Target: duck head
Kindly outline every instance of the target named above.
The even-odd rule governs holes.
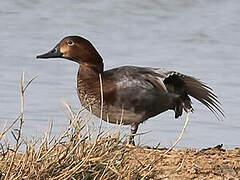
[[[44,59],[51,58],[64,58],[78,63],[85,66],[96,67],[103,68],[103,61],[100,55],[91,43],[91,42],[84,38],[79,36],[68,36],[61,40],[53,49],[46,53],[41,55],[39,55],[35,58],[40,58]]]

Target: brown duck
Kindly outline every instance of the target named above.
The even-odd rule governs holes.
[[[48,53],[37,56],[37,58],[64,58],[80,64],[77,77],[77,86],[79,98],[83,106],[93,113],[96,117],[101,117],[101,104],[103,105],[102,118],[104,120],[111,123],[120,123],[131,126],[131,134],[136,134],[139,124],[154,116],[168,110],[173,110],[175,113],[175,119],[182,115],[183,111],[189,112],[193,110],[190,96],[194,97],[203,104],[218,118],[224,117],[224,114],[216,95],[212,91],[212,89],[200,81],[193,77],[189,76],[173,71],[167,71],[161,68],[157,68],[130,66],[125,66],[105,71],[104,70],[103,59],[91,43],[85,38],[78,36],[68,36],[63,39],[50,51]],[[130,143],[134,143],[134,136],[130,136]]]

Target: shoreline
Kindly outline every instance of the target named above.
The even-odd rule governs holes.
[[[79,134],[65,142],[56,142],[51,144],[44,139],[39,147],[35,147],[34,143],[29,145],[26,153],[15,152],[9,149],[0,154],[0,179],[85,179],[89,180],[94,179],[127,179],[131,180],[146,179],[169,179],[173,180],[190,179],[240,179],[240,148],[236,148],[232,150],[223,149],[221,145],[211,148],[199,150],[192,148],[186,148],[168,151],[168,148],[155,149],[124,144],[120,141],[119,136],[111,137],[100,137],[91,143],[87,139]]]

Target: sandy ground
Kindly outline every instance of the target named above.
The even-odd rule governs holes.
[[[205,149],[199,151],[194,149],[188,149],[174,150],[168,153],[167,155],[163,155],[166,150],[155,150],[144,148],[132,148],[129,152],[133,158],[130,162],[135,166],[145,169],[142,174],[136,173],[137,174],[132,173],[131,179],[168,179],[175,180],[202,179],[227,180],[231,180],[240,179],[240,148],[235,148],[234,150],[230,150],[222,149],[221,146],[217,146],[217,147]]]
[[[72,148],[71,144],[60,145],[55,147],[52,151],[48,151],[52,148],[36,151],[30,151],[26,154],[17,153],[15,157],[13,152],[9,151],[5,154],[0,154],[0,179],[73,179],[96,180],[101,179],[154,180],[166,179],[169,180],[188,180],[192,179],[211,180],[236,180],[240,179],[240,148],[236,148],[232,150],[223,149],[221,145],[215,147],[200,150],[192,149],[187,149],[173,150],[167,153],[167,149],[153,149],[151,148],[117,144],[109,146],[109,142],[114,144],[115,139],[110,140],[106,138],[99,141],[93,144],[77,145]],[[12,163],[11,171],[8,169]]]

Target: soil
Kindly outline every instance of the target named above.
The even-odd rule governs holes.
[[[220,145],[213,148],[203,149],[204,150],[188,149],[174,150],[164,155],[165,149],[160,150],[156,150],[144,148],[130,148],[131,150],[129,152],[133,158],[130,162],[133,166],[145,169],[141,174],[136,174],[132,173],[130,179],[164,179],[179,180],[202,179],[212,180],[210,179],[219,180],[235,180],[240,179],[240,148],[236,148],[231,150],[222,149]]]

